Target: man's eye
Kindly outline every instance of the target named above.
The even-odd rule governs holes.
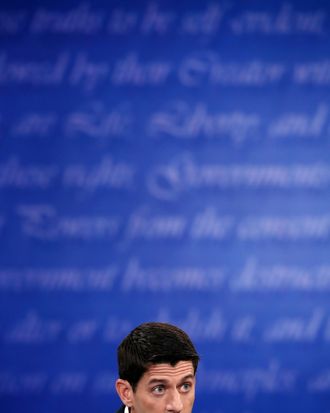
[[[190,383],[184,383],[183,385],[182,383],[181,390],[183,392],[189,392],[192,386]]]
[[[153,387],[152,390],[153,393],[159,395],[164,393],[165,389],[163,385],[160,385]]]

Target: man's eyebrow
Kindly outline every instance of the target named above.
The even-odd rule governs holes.
[[[169,381],[167,379],[161,378],[152,378],[148,383],[148,385],[159,384],[157,383],[163,384],[167,384]],[[185,376],[180,380],[181,383],[186,381],[187,380],[193,380],[195,376],[193,374],[189,374]]]
[[[182,382],[187,380],[194,379],[195,375],[191,374],[190,374],[186,375],[186,376],[182,378]]]
[[[148,383],[148,385],[150,385],[158,383],[164,384],[168,383],[168,380],[159,378],[159,379],[157,378],[153,378],[155,379],[151,379]]]

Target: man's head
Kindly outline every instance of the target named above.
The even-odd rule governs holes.
[[[187,334],[177,327],[169,324],[152,322],[142,324],[133,330],[122,342],[118,348],[118,356],[119,378],[116,383],[117,392],[125,405],[131,408],[131,413],[162,413],[166,412],[181,413],[191,413],[194,400],[195,388],[195,378],[199,357],[193,344]]]

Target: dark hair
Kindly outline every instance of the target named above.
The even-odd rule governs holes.
[[[118,360],[119,378],[129,381],[134,391],[138,382],[142,376],[152,364],[168,363],[174,366],[180,361],[192,361],[194,373],[196,373],[199,357],[194,346],[189,337],[183,330],[171,324],[155,322],[149,322],[140,325],[130,332],[118,347]]]

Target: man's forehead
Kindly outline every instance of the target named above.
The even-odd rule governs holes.
[[[191,361],[180,361],[173,366],[167,363],[153,364],[149,367],[145,374],[148,378],[167,376],[183,377],[191,375],[194,375],[194,370],[193,365]]]

